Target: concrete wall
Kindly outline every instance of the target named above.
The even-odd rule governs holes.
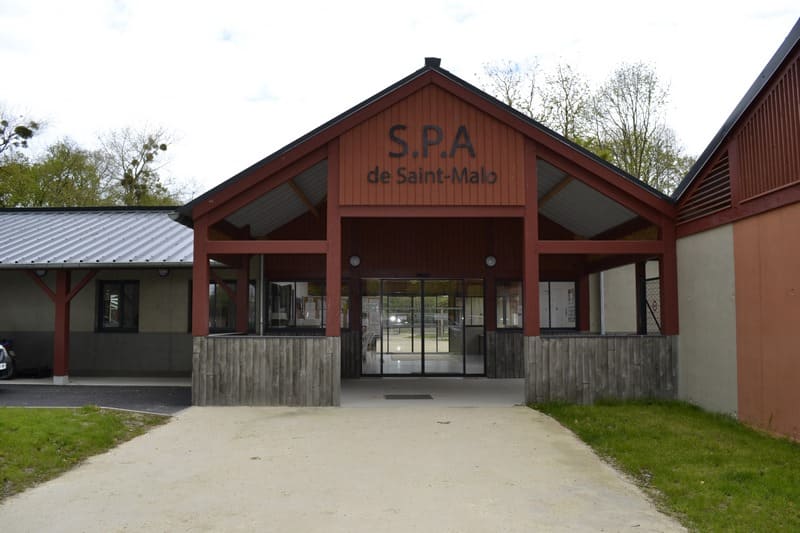
[[[737,324],[736,351],[738,355],[738,394],[739,418],[754,425],[800,439],[800,249],[798,242],[800,231],[800,202],[734,223],[733,230],[736,273],[736,320]]]
[[[70,375],[189,375],[191,371],[191,337],[189,333],[189,294],[191,269],[171,269],[168,276],[161,278],[156,269],[138,270],[107,270],[99,272],[75,297],[71,304]],[[54,305],[44,292],[23,271],[0,271],[0,286],[3,296],[0,300],[0,337],[6,336],[14,339],[20,367],[24,371],[46,373],[52,369],[54,317]],[[99,280],[138,280],[140,284],[139,305],[139,333],[96,332],[98,306],[97,289]],[[51,269],[43,279],[52,289],[55,282],[55,274]],[[73,287],[83,278],[86,272],[76,271],[71,274]]]
[[[678,350],[679,384],[678,388],[680,397],[710,410],[733,414],[737,413],[736,299],[734,265],[734,242],[732,225],[727,225],[677,240],[679,315],[679,337]]]
[[[635,333],[637,329],[636,324],[636,297],[635,274],[635,265],[628,265],[616,268],[604,272],[604,307],[606,333]]]

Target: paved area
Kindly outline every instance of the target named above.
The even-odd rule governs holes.
[[[524,405],[524,379],[503,379],[444,377],[426,377],[422,378],[406,377],[387,378],[374,378],[348,379],[342,381],[341,396],[341,406],[348,407],[491,407]],[[429,396],[429,399],[403,399],[407,396]]]
[[[87,405],[94,405],[163,414],[173,414],[191,405],[191,389],[187,387],[164,386],[96,385],[68,385],[64,386],[20,383],[20,379],[10,381],[0,381],[0,406],[59,407],[75,407]]]
[[[637,488],[595,457],[591,451],[551,419],[524,407],[430,407],[406,408],[189,408],[178,413],[169,423],[89,461],[61,477],[12,498],[0,505],[3,531],[403,531],[680,531],[680,526],[654,509]]]

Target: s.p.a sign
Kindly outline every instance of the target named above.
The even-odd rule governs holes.
[[[523,139],[518,132],[437,87],[427,87],[347,132],[340,139],[340,204],[349,205],[520,205],[524,202],[523,159]]]

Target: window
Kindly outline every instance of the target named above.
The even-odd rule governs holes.
[[[576,329],[576,308],[575,304],[576,284],[572,282],[539,282],[540,327],[547,329]]]
[[[497,329],[510,328],[523,328],[523,308],[522,285],[522,281],[498,281],[496,286],[497,316]]]
[[[132,332],[138,331],[139,308],[139,281],[99,281],[99,303],[98,330],[103,331]]]
[[[318,281],[276,281],[268,283],[268,309],[267,324],[269,328],[283,328],[287,327],[310,328],[323,328],[326,324],[327,311],[324,282]],[[341,315],[340,327],[345,328],[349,327],[349,291],[347,285],[343,283],[341,297]]]
[[[213,280],[209,284],[209,331],[214,332],[231,332],[235,330],[236,326],[236,312],[235,297],[230,296],[236,294],[236,286],[237,284],[235,280],[226,280],[222,283]],[[256,293],[255,282],[252,280],[249,284],[248,305],[249,310],[248,327],[251,331],[255,329],[256,305],[255,297]],[[223,284],[229,288],[226,290]]]

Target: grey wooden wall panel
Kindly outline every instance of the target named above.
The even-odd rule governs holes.
[[[676,398],[677,382],[676,351],[673,337],[662,336],[609,336],[575,335],[568,336],[524,337],[523,342],[526,401],[532,403],[551,401],[590,404],[602,399],[638,399],[651,398],[672,399]]]
[[[199,337],[194,339],[192,358],[192,397],[194,405],[270,405],[323,406],[340,405],[340,337],[266,337],[222,336],[217,337]]]

